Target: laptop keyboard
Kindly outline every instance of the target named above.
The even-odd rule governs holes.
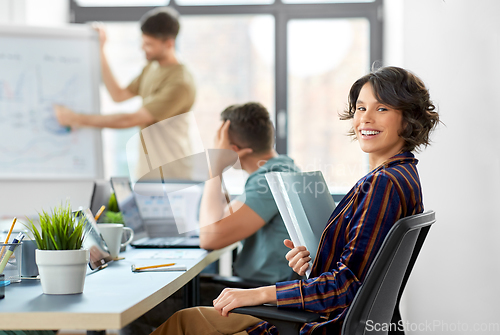
[[[175,245],[179,243],[185,239],[185,237],[160,237],[156,238],[147,238],[139,240],[133,243],[132,244],[132,245],[137,246],[148,246],[155,247],[170,246]]]

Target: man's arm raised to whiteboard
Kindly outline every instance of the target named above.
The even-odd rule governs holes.
[[[115,128],[115,129],[128,128],[138,126],[147,126],[157,122],[149,111],[143,107],[134,113],[121,113],[105,115],[91,114],[79,114],[64,106],[54,105],[54,110],[59,123],[63,126],[78,127]],[[121,102],[129,99],[137,95],[126,88],[121,88],[113,75],[107,60],[104,50],[104,46],[107,39],[105,31],[102,25],[94,24],[93,28],[99,33],[102,74],[103,81],[113,101]]]
[[[106,33],[102,24],[93,24],[93,28],[97,31],[99,35],[100,45],[100,56],[101,62],[102,78],[105,85],[110,95],[114,102],[121,102],[129,99],[137,95],[133,93],[126,88],[122,88],[118,83],[115,78],[108,63],[107,58],[104,51],[104,47],[107,39]]]
[[[140,126],[145,127],[157,122],[157,121],[147,109],[143,107],[134,113],[121,113],[105,115],[93,114],[83,114],[77,113],[66,107],[58,105],[54,105],[55,114],[58,121],[62,126],[79,127],[111,128],[119,129]]]

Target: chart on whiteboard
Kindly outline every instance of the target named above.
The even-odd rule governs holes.
[[[60,125],[55,117],[54,104],[63,105],[81,113],[95,113],[96,99],[92,82],[91,48],[84,42],[61,38],[0,37],[0,178],[17,177],[21,178],[66,177],[88,178],[94,176],[96,167],[95,156],[95,138],[90,129],[71,129]]]

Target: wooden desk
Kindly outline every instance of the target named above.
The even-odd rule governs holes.
[[[182,250],[188,252],[198,250],[200,253],[196,259],[179,259],[175,258],[155,259],[137,259],[141,253],[153,251],[150,249],[133,249],[121,254],[125,259],[111,263],[107,268],[87,275],[83,294],[73,295],[43,295],[39,280],[24,280],[20,283],[12,284],[6,287],[5,298],[0,301],[0,329],[5,330],[35,330],[79,329],[92,330],[119,329],[141,316],[188,283],[200,273],[206,266],[215,261],[224,253],[236,248],[236,243],[223,249],[209,252],[197,249],[154,249],[154,251],[171,250]],[[146,272],[132,273],[131,264],[144,265],[162,264],[172,262],[187,265],[188,271],[162,272]]]

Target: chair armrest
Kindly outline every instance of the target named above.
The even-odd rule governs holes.
[[[322,317],[317,313],[299,310],[283,309],[279,309],[275,306],[263,305],[258,306],[252,306],[235,308],[231,312],[250,315],[265,320],[277,320],[286,321],[303,324],[317,321]]]
[[[246,280],[236,276],[225,277],[217,275],[203,275],[203,281],[209,282],[218,283],[228,287],[235,288],[253,288],[270,285],[269,283],[257,281],[252,281]]]

